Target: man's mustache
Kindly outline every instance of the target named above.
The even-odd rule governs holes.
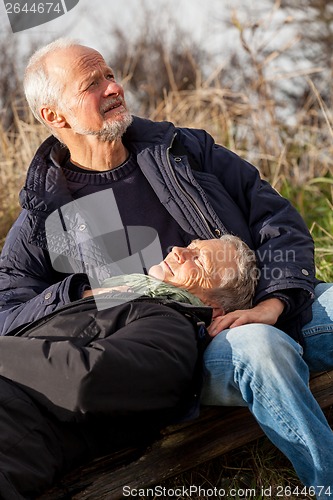
[[[100,109],[100,113],[104,113],[108,111],[121,105],[124,105],[125,107],[125,102],[121,95],[116,97],[108,100],[109,101],[104,102]]]

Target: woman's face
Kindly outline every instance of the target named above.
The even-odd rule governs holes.
[[[219,286],[226,268],[231,268],[236,272],[235,255],[235,249],[232,244],[215,239],[210,240],[195,240],[187,247],[173,247],[171,251],[161,263],[152,267],[149,271],[149,275],[178,287],[184,288],[196,295],[200,297],[203,290]]]

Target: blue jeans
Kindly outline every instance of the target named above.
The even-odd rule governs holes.
[[[201,401],[203,405],[247,406],[271,441],[288,457],[304,485],[317,487],[317,498],[333,500],[333,434],[320,407],[309,389],[309,371],[320,371],[333,368],[333,284],[320,284],[315,288],[316,299],[313,305],[313,320],[302,328],[305,341],[304,349],[285,333],[271,326],[260,324],[251,324],[223,331],[215,337],[209,345],[204,355],[206,374]],[[326,493],[330,491],[331,497]]]

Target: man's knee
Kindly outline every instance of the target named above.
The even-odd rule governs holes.
[[[267,358],[271,359],[274,358],[283,352],[301,352],[301,347],[289,336],[284,332],[270,325],[258,324],[251,324],[238,327],[229,330],[226,336],[226,339],[229,343],[234,353],[249,358]]]
[[[208,347],[205,356],[206,365],[223,363],[225,370],[229,364],[233,369],[244,366],[255,371],[260,368],[268,370],[272,367],[280,366],[284,363],[292,365],[302,352],[301,346],[285,333],[273,326],[261,324],[253,324],[236,327],[222,332],[214,338]]]
[[[202,398],[203,404],[237,405],[245,405],[245,396],[248,392],[248,387],[254,385],[261,387],[265,385],[276,384],[280,378],[291,380],[303,366],[305,379],[306,377],[306,366],[301,357],[302,348],[288,335],[272,326],[260,324],[252,324],[233,328],[222,332],[214,338],[206,350],[204,356],[205,372],[206,376],[203,389]]]

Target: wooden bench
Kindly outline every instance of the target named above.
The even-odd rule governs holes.
[[[39,498],[39,500],[57,500],[68,498],[75,500],[83,499],[96,500],[117,500],[123,498],[123,485],[137,489],[144,488],[160,483],[173,476],[179,474],[257,439],[264,434],[250,413],[246,408],[235,408],[207,407],[202,409],[200,417],[192,421],[167,427],[161,433],[161,437],[144,450],[136,449],[126,449],[105,457],[95,460],[91,463],[74,471],[66,476],[53,488]],[[333,370],[313,376],[310,383],[311,389],[320,406],[324,409],[333,405]]]

